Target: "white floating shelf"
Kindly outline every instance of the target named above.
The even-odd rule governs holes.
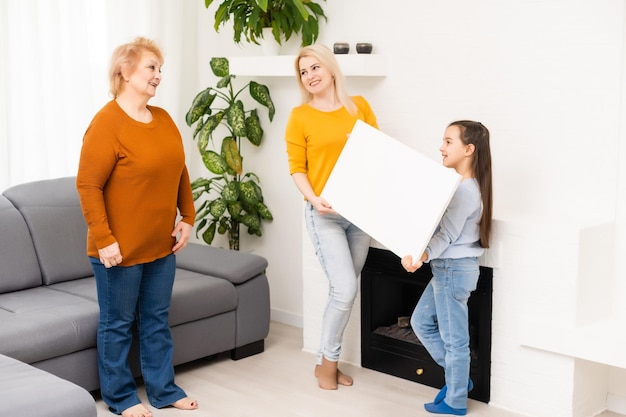
[[[230,73],[239,76],[258,76],[295,77],[294,63],[296,55],[278,55],[276,56],[251,56],[229,57]],[[374,54],[347,54],[343,55],[336,55],[338,61],[345,76],[387,76],[387,64],[386,60],[383,56]]]

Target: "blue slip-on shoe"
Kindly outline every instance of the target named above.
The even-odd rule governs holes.
[[[425,410],[431,413],[436,414],[462,415],[460,416],[466,415],[468,409],[464,408],[453,408],[447,405],[445,401],[441,401],[441,402],[437,404],[433,403],[428,403],[424,405]]]
[[[447,385],[444,385],[440,391],[436,396],[433,402],[434,404],[438,404],[442,402],[444,399],[446,395],[447,391]],[[468,392],[470,392],[473,388],[474,387],[473,382],[470,377],[468,384]]]

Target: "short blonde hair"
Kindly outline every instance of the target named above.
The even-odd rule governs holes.
[[[300,73],[300,59],[304,57],[313,57],[319,60],[322,65],[328,68],[329,72],[333,75],[336,95],[343,106],[347,109],[350,114],[356,114],[357,110],[356,106],[350,97],[346,90],[344,76],[337,60],[334,54],[327,46],[320,44],[314,44],[301,48],[295,60],[295,69],[296,77],[301,94],[303,104],[309,103],[312,99],[312,95],[307,91],[302,81]]]
[[[134,71],[143,52],[147,51],[153,53],[163,65],[163,56],[160,49],[157,45],[155,41],[142,37],[137,37],[131,42],[118,46],[114,51],[111,58],[109,70],[109,76],[110,88],[109,92],[115,99],[120,94],[125,84],[124,75]]]

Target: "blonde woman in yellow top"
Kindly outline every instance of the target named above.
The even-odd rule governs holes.
[[[341,372],[337,366],[341,351],[343,335],[357,292],[357,280],[366,259],[371,237],[333,210],[331,202],[325,200],[321,195],[327,180],[358,118],[377,128],[376,118],[366,99],[359,96],[352,97],[347,94],[343,75],[334,54],[328,47],[321,45],[311,45],[301,49],[295,61],[296,76],[304,104],[293,109],[288,120],[285,137],[290,173],[296,186],[306,200],[305,216],[307,227],[317,256],[329,282],[329,295],[322,323],[322,333],[315,371],[319,387],[323,389],[337,389],[338,385],[350,386],[353,382],[351,377]]]

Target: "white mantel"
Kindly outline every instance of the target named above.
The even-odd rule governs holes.
[[[276,55],[274,56],[242,56],[229,58],[230,73],[239,76],[294,77],[295,70],[294,66],[296,55]],[[340,65],[345,76],[372,77],[387,76],[387,62],[384,56],[376,54],[338,54],[336,57]]]

